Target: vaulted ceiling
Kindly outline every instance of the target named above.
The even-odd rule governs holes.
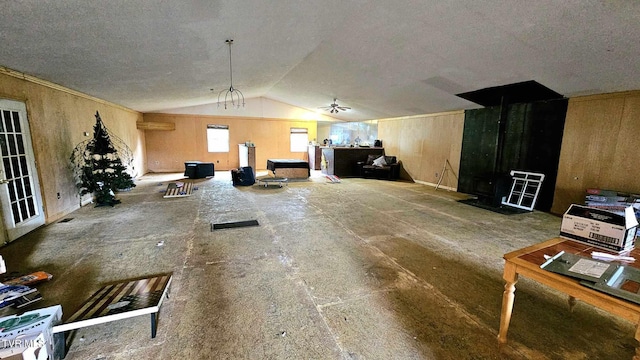
[[[640,0],[593,1],[521,0],[448,1],[411,0],[387,1],[365,0],[291,0],[287,1],[239,0],[109,0],[3,1],[0,25],[0,65],[143,112],[155,112],[215,103],[219,92],[229,88],[229,50],[224,40],[232,38],[233,85],[248,98],[266,98],[313,111],[338,99],[338,105],[352,107],[350,111],[333,114],[337,119],[358,120],[394,117],[479,107],[455,94],[511,83],[534,80],[567,97],[640,88]]]

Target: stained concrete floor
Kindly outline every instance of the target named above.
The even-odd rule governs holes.
[[[504,253],[557,236],[560,224],[559,217],[539,212],[507,216],[455,202],[465,195],[413,183],[346,178],[339,184],[327,183],[322,176],[280,187],[233,187],[228,172],[217,172],[215,178],[195,181],[198,188],[189,198],[164,199],[161,194],[169,182],[182,179],[181,174],[152,174],[142,177],[132,191],[118,194],[123,203],[111,208],[86,206],[65,217],[71,221],[52,223],[0,249],[10,270],[24,272],[43,270],[53,273],[54,279],[37,287],[46,298],[31,308],[62,304],[65,318],[104,283],[173,271],[171,295],[162,306],[157,337],[151,340],[148,315],[77,330],[71,337],[67,359],[530,359],[631,359],[635,345],[633,326],[581,302],[569,313],[565,296],[522,277],[518,284],[508,346],[499,352],[497,342],[503,282],[501,278]],[[210,223],[257,219],[261,226],[211,231]]]

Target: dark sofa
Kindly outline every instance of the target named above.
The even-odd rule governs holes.
[[[379,165],[376,161],[381,155],[368,155],[368,158],[366,162],[359,162],[358,165],[360,172],[360,176],[364,178],[371,178],[391,180],[395,180],[399,178],[400,168],[400,164],[395,156],[388,156],[384,155],[384,161],[385,165]]]

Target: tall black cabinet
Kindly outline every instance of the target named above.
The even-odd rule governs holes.
[[[516,170],[543,173],[545,177],[535,209],[549,211],[552,205],[567,105],[567,99],[552,100],[526,103],[507,104],[465,111],[465,118],[459,175],[458,191],[476,195],[481,202],[491,206],[500,206],[503,197],[509,193],[511,184],[510,170]]]

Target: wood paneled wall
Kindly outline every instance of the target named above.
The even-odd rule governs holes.
[[[99,111],[106,126],[133,149],[137,176],[150,171],[183,171],[185,159],[216,162],[216,169],[227,170],[238,166],[238,144],[249,140],[255,142],[258,168],[265,169],[267,158],[289,158],[306,159],[307,153],[290,153],[289,148],[289,130],[292,126],[309,128],[309,139],[318,138],[316,121],[187,115],[143,114],[22,74],[14,74],[8,69],[0,68],[0,98],[22,101],[26,103],[44,203],[47,223],[56,221],[79,207],[80,202],[69,166],[69,156],[76,145],[87,138],[84,131],[92,135],[95,111]],[[640,132],[640,91],[573,98],[569,100],[552,213],[562,214],[571,203],[583,203],[585,188],[604,188],[640,194],[640,181],[637,174],[637,139]],[[382,140],[387,154],[396,156],[402,161],[405,178],[431,184],[438,182],[445,160],[449,161],[455,174],[458,175],[464,118],[463,111],[391,119],[378,120],[378,137]],[[231,145],[229,154],[208,153],[206,149],[206,124],[230,124]],[[139,121],[175,122],[175,131],[144,131],[135,129]],[[455,189],[458,181],[449,170],[441,185]]]
[[[382,140],[386,155],[395,155],[402,163],[401,177],[429,184],[435,184],[439,181],[446,159],[450,163],[451,167],[442,180],[441,186],[451,189],[457,189],[457,180],[455,176],[458,176],[464,123],[464,111],[450,112],[400,118],[378,120],[378,138]]]
[[[267,159],[272,158],[276,159],[281,158],[307,160],[308,156],[307,152],[294,153],[290,152],[290,128],[307,128],[310,142],[317,137],[317,125],[316,121],[233,117],[194,115],[182,115],[148,113],[144,115],[144,122],[170,122],[175,123],[175,131],[146,131],[147,168],[153,172],[167,172],[184,171],[184,161],[195,160],[215,163],[215,170],[228,170],[239,167],[238,145],[250,141],[256,145],[256,162],[257,170],[265,170]],[[206,130],[208,124],[229,125],[230,135],[230,153],[208,153],[207,148],[207,139]]]
[[[640,194],[640,178],[638,168],[638,145],[640,134],[640,91],[629,92],[570,98],[566,119],[553,205],[551,213],[562,214],[573,203],[583,204],[586,188],[600,188]]]
[[[0,98],[25,102],[44,205],[46,223],[54,222],[80,207],[80,200],[70,166],[69,158],[76,145],[92,136],[96,110],[100,113],[102,119],[107,128],[123,140],[133,150],[135,171],[138,176],[146,172],[144,160],[145,156],[144,133],[136,129],[136,121],[142,121],[142,114],[108,102],[35,78],[0,67]]]

